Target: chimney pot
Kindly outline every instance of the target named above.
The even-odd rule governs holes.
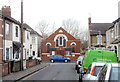
[[[2,7],[2,14],[7,15],[5,16],[10,16],[11,18],[11,10],[10,6],[6,6],[6,5]]]
[[[91,17],[89,17],[88,19],[88,23],[90,26],[91,22]]]

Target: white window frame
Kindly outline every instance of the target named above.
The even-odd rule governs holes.
[[[96,36],[97,38],[97,43],[98,45],[102,45],[102,35],[98,35]]]
[[[35,43],[36,42],[36,38],[34,37],[32,37],[32,43]]]
[[[52,55],[55,55],[55,51],[52,51]]]
[[[64,44],[64,38],[66,41],[67,42],[66,38],[63,36],[59,36],[55,39],[57,40],[58,38],[58,47],[61,46],[63,46]],[[60,37],[62,37],[62,44],[60,44]],[[67,45],[67,43],[65,44]],[[55,42],[56,42],[56,41],[55,40]],[[57,47],[57,46],[56,45],[56,47]],[[65,47],[66,47],[66,46],[65,46]]]
[[[72,46],[74,43],[76,47],[76,43],[74,42],[73,42],[70,44]]]
[[[7,60],[11,59],[10,58],[10,48],[6,48],[5,49],[5,60]],[[7,58],[7,49],[9,50],[8,53],[8,59]]]
[[[9,35],[10,31],[10,24],[9,23],[5,23],[5,34],[8,35]]]
[[[66,56],[70,56],[70,52],[71,51],[66,51]],[[67,54],[68,52],[69,54]]]
[[[15,36],[18,37],[19,37],[19,27],[17,26],[15,26]]]

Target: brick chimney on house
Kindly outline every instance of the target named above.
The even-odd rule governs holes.
[[[90,26],[91,22],[91,17],[89,17],[88,19],[88,23]]]
[[[2,14],[7,15],[5,16],[10,16],[11,18],[11,10],[10,6],[3,6],[2,9]]]

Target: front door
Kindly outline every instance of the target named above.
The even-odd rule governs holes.
[[[52,51],[52,55],[55,55],[55,51]]]

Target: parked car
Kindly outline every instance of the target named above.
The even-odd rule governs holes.
[[[52,55],[49,60],[51,61],[49,62],[53,62],[52,63],[57,61],[70,62],[70,58],[62,56],[63,55]]]
[[[80,55],[77,59],[75,65],[75,70],[79,70],[79,68],[82,64],[82,63],[84,56],[85,55]],[[80,65],[80,66],[79,67],[79,65]]]
[[[87,70],[90,65],[94,62],[100,62],[113,63],[117,63],[117,60],[116,53],[111,51],[97,50],[90,50],[86,52],[83,62],[83,69],[86,70]]]
[[[85,74],[81,77],[81,75],[79,73],[79,81],[80,79],[81,78],[83,79],[81,80],[92,80],[96,79],[96,77],[98,74],[100,70],[105,64],[106,63],[103,63],[95,62],[91,64]]]
[[[100,71],[97,77],[98,82],[100,81],[105,82],[111,82],[115,81],[116,82],[120,82],[120,63],[108,63],[104,65]]]

